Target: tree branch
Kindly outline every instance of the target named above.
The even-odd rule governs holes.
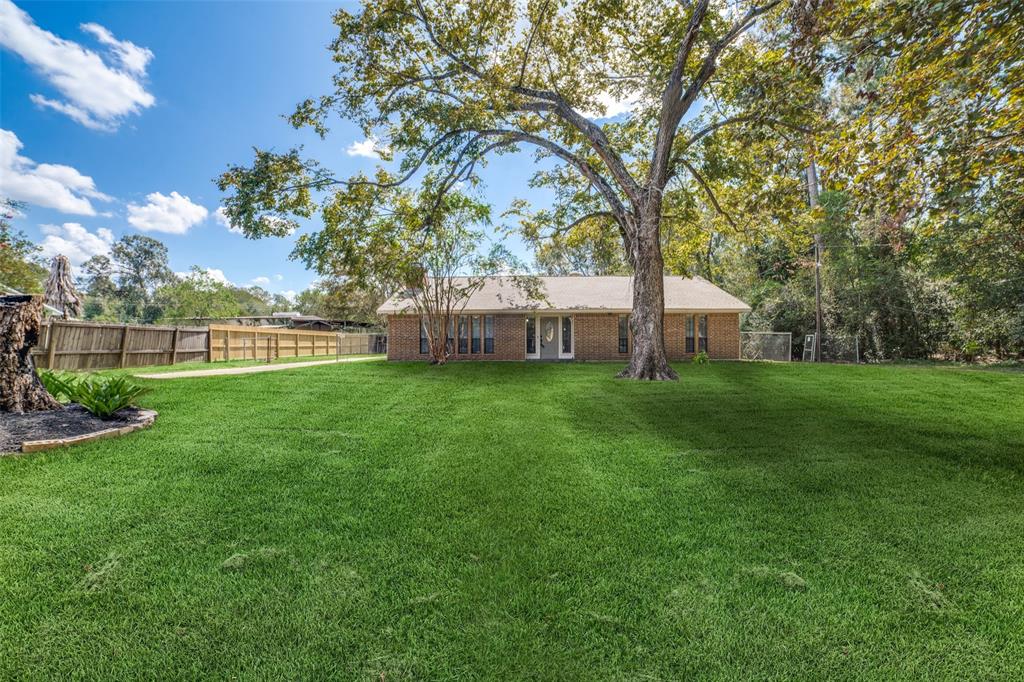
[[[739,231],[739,227],[728,213],[723,210],[710,186],[695,168],[691,164],[686,161],[680,162],[686,167],[694,178],[705,192],[716,211],[725,218],[733,228]]]
[[[554,113],[584,136],[604,163],[624,194],[632,201],[639,200],[640,186],[631,175],[621,157],[612,149],[611,144],[601,128],[575,110],[561,95],[554,91],[529,87],[520,84],[508,86],[493,82],[485,77],[481,71],[458,56],[441,42],[430,23],[421,0],[416,0],[419,21],[423,26],[431,43],[463,71],[492,86],[501,87],[521,96],[550,103],[541,108],[538,102],[527,102],[522,105],[536,108],[519,110],[550,111]]]
[[[772,0],[765,5],[751,7],[729,30],[722,38],[711,46],[698,71],[684,92],[676,98],[682,84],[673,81],[677,65],[681,70],[689,56],[699,23],[694,28],[693,19],[703,20],[707,7],[705,1],[698,5],[691,16],[691,23],[677,56],[677,60],[663,96],[662,112],[648,176],[650,185],[661,189],[667,181],[673,140],[681,120],[697,98],[701,90],[715,72],[719,54],[741,34],[749,28],[757,17],[769,11],[782,1]],[[690,28],[694,31],[691,37]],[[679,64],[680,57],[684,62]]]
[[[543,148],[572,165],[580,171],[602,195],[612,212],[621,223],[626,224],[627,211],[621,200],[610,183],[588,162],[552,141],[540,136],[520,131],[497,129],[477,130],[482,135],[504,137],[508,143],[523,142]]]

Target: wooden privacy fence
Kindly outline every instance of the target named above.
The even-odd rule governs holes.
[[[242,359],[270,361],[277,358],[307,356],[329,356],[386,352],[386,336],[374,334],[347,334],[278,328],[248,327],[229,325],[212,325],[208,327],[180,327],[112,324],[57,320],[52,319],[43,326],[40,342],[32,352],[37,367],[67,370],[91,370],[124,367],[138,367],[196,361],[210,362]]]
[[[129,325],[57,320],[52,319],[43,327],[40,342],[32,352],[37,367],[67,370],[87,370],[124,367],[138,367],[208,360],[208,330],[203,327],[172,327],[145,325]]]
[[[210,324],[209,328],[210,334],[211,361],[244,359],[265,360],[287,357],[365,354],[374,352],[374,334],[344,334],[282,328]]]

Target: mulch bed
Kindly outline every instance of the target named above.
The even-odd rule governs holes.
[[[22,442],[31,441],[64,439],[117,428],[142,424],[150,412],[131,407],[120,410],[108,420],[99,419],[78,404],[70,404],[58,410],[20,414],[0,413],[0,454],[19,452]]]

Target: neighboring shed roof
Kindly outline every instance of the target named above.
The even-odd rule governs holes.
[[[464,312],[499,312],[515,310],[541,310],[564,311],[589,310],[613,312],[627,312],[631,310],[633,293],[632,278],[627,276],[567,276],[563,277],[539,277],[546,300],[529,300],[526,294],[516,283],[516,277],[487,277],[483,286],[470,297]],[[747,304],[700,277],[689,278],[672,276],[665,278],[665,309],[670,312],[696,311],[709,312],[747,312],[751,310]],[[408,292],[399,292],[378,308],[378,314],[391,314],[415,311]]]

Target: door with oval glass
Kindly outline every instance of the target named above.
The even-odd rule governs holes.
[[[540,317],[540,359],[548,359],[557,360],[559,356],[558,349],[559,339],[558,326],[559,318],[556,316],[552,317]]]

